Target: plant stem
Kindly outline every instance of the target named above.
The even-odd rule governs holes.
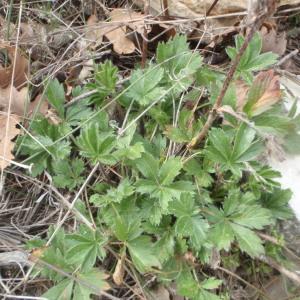
[[[209,113],[207,120],[200,132],[187,146],[188,149],[192,148],[199,144],[205,137],[217,116],[217,112],[221,105],[224,97],[229,86],[232,80],[242,57],[249,44],[255,33],[262,23],[266,15],[258,16],[253,23],[249,33],[247,35],[244,42],[241,47],[237,55],[230,68],[221,90],[213,107]]]

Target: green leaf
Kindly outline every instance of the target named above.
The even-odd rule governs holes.
[[[42,173],[44,169],[52,170],[52,162],[56,160],[62,160],[66,158],[69,154],[71,149],[70,144],[68,139],[62,140],[59,142],[55,142],[59,139],[64,137],[66,128],[62,125],[58,125],[50,124],[46,119],[42,118],[43,119],[37,119],[33,121],[31,126],[32,128],[33,134],[29,135],[25,135],[18,140],[18,144],[20,147],[20,153],[24,155],[30,155],[25,162],[29,164],[33,163],[32,175],[36,176]]]
[[[91,116],[92,112],[91,108],[88,107],[88,102],[86,101],[80,100],[71,106],[67,108],[66,112],[65,121],[71,126],[77,126],[83,121],[87,119]]]
[[[164,89],[159,86],[164,73],[163,69],[155,67],[150,67],[143,70],[142,69],[138,69],[133,72],[130,79],[130,86],[128,91],[126,95],[132,99],[138,102],[140,105],[145,106],[150,104],[156,100],[160,98],[164,91]]]
[[[159,176],[159,180],[162,185],[167,185],[173,182],[173,181],[178,174],[179,174],[182,167],[182,163],[180,159],[178,158],[172,157],[165,161],[159,171],[158,178]]]
[[[241,206],[240,212],[236,215],[232,216],[233,221],[238,224],[247,227],[257,229],[262,229],[265,227],[264,226],[272,224],[272,221],[270,212],[266,209],[265,209],[258,205],[251,205],[247,206]]]
[[[66,259],[69,264],[75,264],[77,267],[81,267],[82,270],[87,271],[93,267],[96,261],[97,257],[103,259],[105,255],[105,252],[103,247],[107,240],[98,232],[93,232],[89,229],[82,227],[82,234],[72,234],[67,236],[68,240],[74,245],[67,251]]]
[[[254,232],[242,226],[231,223],[231,226],[235,234],[237,240],[239,244],[240,249],[245,252],[250,256],[253,258],[258,256],[262,254],[264,254],[264,248],[260,239]]]
[[[176,35],[174,38],[165,43],[159,43],[156,53],[157,62],[164,68],[165,72],[164,78],[166,82],[169,86],[173,86],[175,93],[181,92],[187,89],[190,84],[194,81],[196,71],[200,68],[202,61],[200,55],[196,52],[192,52],[189,47],[186,36],[180,35]],[[177,84],[174,87],[174,82]]]
[[[262,196],[262,200],[261,202],[264,207],[267,208],[274,218],[277,218],[282,220],[291,218],[293,215],[293,213],[291,209],[288,204],[292,196],[292,194],[291,190],[281,190],[277,188],[276,188],[269,193],[264,193]]]
[[[59,117],[64,120],[64,108],[65,96],[65,92],[62,84],[60,84],[58,80],[54,79],[55,80],[50,80],[47,85],[46,92],[46,96],[49,103],[55,108],[58,113]]]
[[[126,178],[120,182],[117,188],[110,188],[105,195],[99,195],[95,194],[90,198],[90,202],[95,204],[96,206],[100,206],[107,205],[114,202],[119,203],[124,199],[130,196],[134,193],[135,190],[132,184],[129,180],[129,179]]]
[[[128,219],[118,216],[114,221],[114,225],[113,227],[114,233],[119,240],[124,242],[133,240],[137,238],[141,235],[142,232],[140,219],[134,219],[136,220]]]
[[[145,177],[151,179],[156,179],[158,175],[159,169],[159,161],[153,157],[150,153],[144,153],[141,159],[136,160],[135,164],[138,169],[143,175]]]
[[[49,300],[71,300],[73,291],[74,281],[70,279],[65,279],[58,284],[49,289],[44,295],[43,293],[43,297]]]
[[[229,222],[223,221],[225,222],[216,223],[218,224],[214,225],[209,234],[209,238],[213,241],[214,245],[216,246],[218,250],[225,249],[223,250],[229,251],[232,241],[233,243],[234,237],[234,233]]]
[[[97,94],[96,94],[91,97],[92,101],[93,102],[98,105],[102,103],[105,98],[115,91],[115,89],[117,82],[118,78],[117,74],[118,70],[116,66],[114,66],[110,60],[106,60],[105,62],[97,65],[95,67],[94,77],[95,83],[90,83],[85,86],[89,89],[97,89]]]
[[[79,279],[79,283],[77,283],[74,290],[74,296],[73,300],[77,299],[80,300],[85,299],[83,296],[88,297],[86,299],[90,299],[90,294],[93,294],[100,295],[102,291],[110,289],[109,285],[105,280],[108,276],[97,268],[93,268],[87,272],[78,274],[77,278]],[[84,282],[85,284],[86,285],[80,284],[80,281]],[[87,287],[91,285],[91,288]]]
[[[251,85],[252,79],[252,72],[262,70],[276,63],[278,56],[271,52],[260,54],[262,46],[262,39],[259,33],[256,33],[250,42],[246,50],[242,56],[238,65],[237,70],[240,75]],[[236,43],[235,48],[229,46],[226,50],[228,56],[233,60],[235,59],[241,47],[245,40],[243,36],[237,35],[235,41]]]
[[[139,272],[143,273],[147,271],[150,271],[152,267],[162,268],[161,267],[161,265],[156,255],[155,251],[154,246],[151,242],[151,241],[150,237],[146,236],[141,236],[131,241],[127,244],[128,246],[129,252],[133,262],[135,266],[139,271]]]
[[[81,175],[84,170],[84,162],[80,159],[75,159],[71,161],[63,160],[58,160],[53,163],[53,168],[56,175],[53,178],[53,182],[55,186],[60,188],[64,188],[68,187],[71,191],[72,190],[78,186],[83,183],[84,179]]]
[[[222,280],[217,279],[213,277],[209,277],[209,278],[201,282],[201,287],[205,289],[208,289],[209,290],[218,288],[222,283]]]
[[[209,226],[207,222],[205,220],[198,216],[180,216],[176,222],[175,228],[176,232],[179,236],[186,236],[190,237],[191,242],[194,248],[196,249],[200,249],[204,242],[206,238],[207,233]]]
[[[81,134],[77,140],[76,143],[81,151],[81,155],[87,158],[91,159],[94,164],[98,162],[105,164],[112,165],[117,161],[113,154],[113,150],[115,149],[116,143],[116,137],[110,132],[101,132],[98,123],[93,123],[88,125],[82,130]]]

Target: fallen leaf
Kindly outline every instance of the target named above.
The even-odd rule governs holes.
[[[85,38],[90,42],[94,43],[93,48],[95,48],[102,43],[103,39],[104,29],[100,27],[99,28],[98,19],[96,15],[92,15],[88,18],[87,23],[87,30],[85,34]]]
[[[28,116],[31,116],[38,112],[39,113],[45,116],[47,116],[46,115],[48,111],[48,102],[45,100],[43,100],[43,96],[42,94],[38,94],[34,99],[34,100],[29,103],[28,108],[26,111]]]
[[[116,53],[121,54],[129,54],[135,51],[135,44],[127,37],[126,26],[139,33],[143,34],[145,25],[144,20],[144,15],[136,12],[125,9],[115,9],[110,12],[111,22],[120,23],[125,25],[118,24],[112,28],[106,28],[105,35],[109,41],[113,44],[113,48]]]
[[[169,292],[164,286],[160,285],[154,289],[151,289],[150,292],[152,297],[150,298],[154,299],[165,300],[169,300],[170,298],[170,294]]]
[[[286,50],[287,45],[286,32],[277,33],[276,29],[273,27],[268,28],[268,26],[262,26],[261,30],[260,31],[262,38],[262,52],[272,52],[277,54],[280,56],[284,54]]]
[[[44,253],[48,248],[47,246],[45,246],[38,248],[34,248],[30,253],[29,257],[27,258],[32,262],[36,262],[42,257]]]
[[[28,93],[28,88],[26,87],[22,88],[19,92],[14,86],[9,86],[5,88],[0,88],[0,106],[5,112],[8,108],[10,99],[10,93],[12,93],[11,100],[11,104],[10,111],[20,116],[23,116]]]
[[[8,117],[4,115],[0,115],[0,170],[4,170],[7,166],[9,166],[11,161],[14,159],[14,155],[12,154],[15,144],[12,140],[20,133],[20,129],[16,127],[19,122],[20,121],[18,116],[10,115],[12,116]]]
[[[115,270],[113,274],[113,281],[114,279],[115,284],[119,286],[123,284],[125,271],[124,266],[124,259],[120,258],[122,259],[119,259],[115,268]]]
[[[26,77],[28,72],[28,62],[26,58],[20,55],[18,50],[16,51],[15,47],[10,46],[5,44],[0,44],[0,88],[4,88],[8,87],[11,83],[12,79],[14,62],[15,56],[16,54],[16,61],[13,82],[14,87],[18,88],[27,81]]]

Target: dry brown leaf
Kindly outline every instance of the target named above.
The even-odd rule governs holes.
[[[46,115],[48,111],[48,102],[45,100],[43,100],[43,96],[42,94],[38,94],[33,101],[30,102],[27,109],[26,110],[28,116],[31,116],[37,112],[38,112],[43,115],[46,116]]]
[[[5,88],[0,88],[0,106],[3,110],[7,110],[9,105],[10,98],[10,94],[12,91],[11,102],[11,112],[23,117],[25,105],[27,98],[28,92],[28,88],[26,87],[23,88],[19,91],[14,87],[9,86]]]
[[[284,54],[286,50],[287,45],[286,32],[277,33],[276,29],[274,27],[270,28],[266,26],[262,26],[261,30],[260,31],[262,38],[262,52],[272,52],[277,54],[280,56]]]
[[[135,45],[127,36],[126,30],[126,26],[130,27],[133,31],[137,31],[141,34],[143,34],[145,24],[144,23],[144,16],[143,14],[124,9],[115,9],[110,12],[111,22],[115,22],[119,24],[111,28],[106,28],[105,35],[109,41],[113,44],[113,48],[116,53],[121,54],[129,54],[135,51]],[[124,24],[125,25],[120,25],[120,23]]]
[[[245,82],[241,80],[237,80],[235,83],[236,92],[237,104],[237,111],[240,112],[242,111],[245,104],[245,102],[247,99],[247,95],[249,88],[249,87]]]
[[[280,88],[279,76],[274,74],[274,70],[270,70],[268,71],[262,72],[257,75],[254,80],[253,85],[257,85],[261,84],[262,86],[262,92],[260,97],[253,106],[252,111],[253,116],[258,115],[267,110],[273,105],[282,99]]]
[[[257,75],[253,84],[257,84],[260,82],[264,82],[264,86],[265,88],[264,92],[259,99],[255,104],[252,111],[254,116],[258,115],[269,109],[269,108],[280,100],[282,99],[282,97],[280,89],[279,77],[278,75],[274,75],[274,70],[269,70],[271,71],[264,72]]]
[[[103,28],[97,27],[98,21],[98,19],[96,15],[92,15],[88,18],[87,23],[87,31],[85,35],[85,37],[89,42],[93,42],[94,44],[93,46],[94,48],[101,44],[103,40],[103,36],[104,32]],[[92,28],[94,29],[89,29]]]
[[[4,44],[0,44],[0,54],[5,61],[0,63],[0,88],[6,88],[11,84],[13,72],[13,67],[16,49],[14,47]],[[28,63],[27,59],[19,54],[19,51],[17,51],[16,58],[15,70],[14,74],[13,85],[17,88],[27,81],[26,77],[28,73]]]
[[[10,165],[10,161],[14,160],[14,155],[12,154],[15,144],[12,140],[20,133],[20,129],[16,127],[19,122],[19,120],[18,116],[12,116],[8,117],[4,115],[0,115],[0,170],[4,170],[6,167]],[[7,126],[8,123],[8,128]]]
[[[275,104],[282,99],[280,88],[279,76],[275,74],[273,70],[261,72],[255,77],[251,89],[241,81],[236,81],[235,86],[236,84],[237,106],[237,111],[241,112],[248,104],[250,100],[253,104],[251,107],[251,115],[254,116],[258,115],[271,108],[271,106]],[[255,95],[256,99],[250,99],[251,95],[250,95],[252,91],[252,95]]]
[[[113,279],[115,283],[115,284],[119,286],[123,284],[124,276],[125,272],[124,265],[124,259],[122,258],[120,259],[119,259],[115,268],[115,270],[113,274]]]

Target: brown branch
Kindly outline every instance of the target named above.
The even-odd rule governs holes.
[[[296,286],[300,286],[300,276],[295,273],[294,272],[287,269],[281,265],[276,262],[275,260],[270,257],[264,256],[260,256],[259,259],[260,260],[265,263],[272,267],[272,268],[277,270],[279,272],[284,275],[295,283],[298,285]]]
[[[264,292],[252,284],[245,280],[241,277],[235,273],[230,271],[230,270],[224,268],[219,266],[217,269],[224,272],[233,277],[234,277],[248,286],[253,289],[258,293],[262,295],[265,299],[271,300]]]
[[[271,243],[279,246],[283,248],[289,255],[295,259],[300,262],[300,257],[299,257],[290,249],[281,243],[275,238],[264,233],[260,232],[257,231],[256,233],[263,239]]]
[[[144,26],[143,38],[142,49],[141,69],[142,68],[144,68],[146,63],[148,52],[148,34],[146,24]],[[147,0],[145,0],[144,9],[144,13],[147,17],[149,14],[149,1]]]
[[[245,40],[240,49],[237,55],[230,68],[221,90],[213,107],[209,113],[207,120],[199,134],[188,144],[187,148],[189,149],[194,147],[200,143],[204,139],[217,116],[217,112],[221,105],[224,97],[229,86],[233,78],[239,63],[253,36],[262,23],[266,16],[266,13],[264,15],[257,17],[253,23],[251,28],[245,39]]]
[[[206,16],[209,16],[212,11],[218,2],[220,0],[214,0],[214,1],[209,8],[206,13]]]
[[[170,15],[169,14],[168,0],[163,0],[163,4],[162,2],[163,6],[163,12],[165,17],[169,18]]]

